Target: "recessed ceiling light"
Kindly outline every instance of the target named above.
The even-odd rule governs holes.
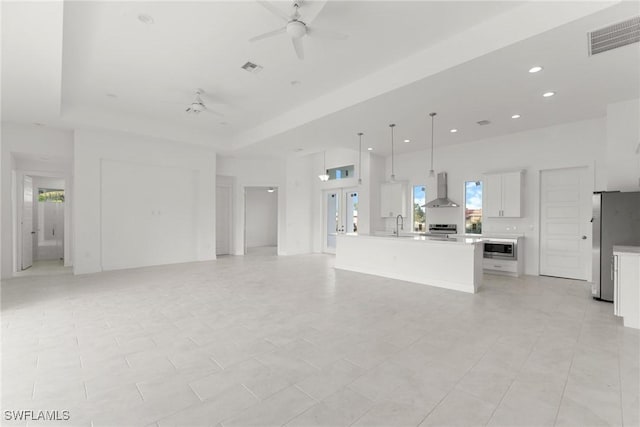
[[[529,69],[529,73],[535,73],[539,72],[543,70],[543,67],[539,66],[535,66]]]
[[[106,96],[112,98],[117,98],[117,95],[113,93],[107,93]]]
[[[372,147],[368,147],[367,151],[368,150],[369,151],[373,151],[373,148]]]
[[[293,86],[296,86],[301,84],[301,81],[297,80],[294,80],[289,83]]]
[[[143,23],[146,24],[153,24],[154,22],[154,20],[152,16],[147,14],[139,14],[138,16],[138,20]]]
[[[552,91],[550,91],[545,93],[544,92],[543,97],[551,97],[555,95],[556,93]]]
[[[455,129],[450,129],[450,133],[457,133],[458,131],[458,129],[453,128]]]
[[[272,187],[268,188],[267,191],[268,193],[272,193],[275,192],[275,189]]]
[[[513,119],[517,119],[521,117],[521,115],[517,114],[515,114],[510,117]]]
[[[410,139],[405,139],[404,142],[407,143],[411,142]]]

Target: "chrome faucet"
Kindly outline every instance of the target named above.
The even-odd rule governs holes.
[[[398,238],[399,234],[399,229],[402,230],[404,229],[404,220],[402,216],[403,215],[398,214],[396,218],[396,228],[395,233]]]

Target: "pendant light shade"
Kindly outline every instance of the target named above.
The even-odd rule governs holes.
[[[318,178],[321,180],[319,181],[325,182],[329,180],[328,170],[326,168],[326,151],[324,151],[323,154],[323,167],[324,173],[319,175],[318,174]]]
[[[431,117],[431,156],[430,160],[431,162],[431,166],[429,172],[429,177],[435,177],[434,164],[434,117],[435,117],[437,113],[433,112],[428,115]]]
[[[358,175],[358,185],[362,184],[361,172],[362,170],[362,138],[363,134],[364,133],[360,132],[358,133],[359,139],[359,156]]]
[[[390,178],[391,182],[395,182],[394,163],[394,130],[395,124],[390,124],[389,126],[391,129],[391,173]]]

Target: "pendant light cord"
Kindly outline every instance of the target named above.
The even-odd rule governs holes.
[[[326,164],[326,149],[323,153],[323,163],[324,173],[327,174],[329,173],[327,173]]]
[[[394,130],[395,124],[390,124],[389,126],[391,129],[391,179],[393,180],[395,179],[394,166]]]
[[[362,138],[363,134],[361,131],[359,134],[358,132],[359,140],[359,157],[358,176],[358,180],[360,184],[362,181],[361,175],[362,155]]]
[[[430,162],[431,160],[431,165],[430,174],[434,173],[433,163],[434,157],[434,118],[436,114],[437,113],[433,112],[429,114],[431,118],[431,157]]]

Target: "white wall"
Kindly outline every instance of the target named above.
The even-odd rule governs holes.
[[[253,187],[245,189],[245,219],[246,247],[249,248],[271,246],[277,246],[277,230],[278,216],[277,191],[270,193],[267,191],[267,187]]]
[[[313,156],[291,156],[286,161],[286,202],[285,207],[286,229],[285,237],[286,253],[289,255],[309,253],[312,251],[312,242],[314,226],[313,217],[316,208],[314,204],[314,178],[318,181],[317,172],[314,176],[313,161]]]
[[[640,99],[635,99],[608,105],[607,110],[607,149],[606,153],[607,161],[606,173],[607,179],[607,190],[634,191],[640,190]]]
[[[545,169],[587,166],[592,179],[591,191],[605,189],[606,120],[602,118],[529,131],[463,144],[436,147],[434,158],[436,172],[446,171],[448,175],[448,197],[462,206],[464,201],[464,182],[481,180],[484,172],[525,169],[524,182],[524,209],[522,218],[484,218],[483,231],[487,233],[523,233],[525,237],[525,274],[538,274],[539,256],[539,171]],[[436,197],[436,178],[428,178],[428,167],[424,160],[427,152],[421,151],[405,154],[396,155],[395,172],[398,180],[408,180],[410,185],[427,184],[427,201]],[[462,207],[427,209],[427,223],[455,223],[461,233],[464,229],[464,211]],[[391,167],[387,158],[387,173]]]
[[[255,157],[242,157],[242,158],[218,156],[217,161],[217,174],[234,178],[233,199],[233,237],[232,248],[234,255],[244,255],[245,236],[244,232],[245,202],[244,194],[247,187],[258,187],[262,186],[278,188],[278,206],[286,206],[286,163],[283,159]],[[286,219],[284,210],[280,209],[278,215],[278,255],[287,255],[285,240]]]
[[[212,149],[123,133],[77,130],[75,134],[74,155],[74,175],[76,179],[74,212],[75,222],[75,258],[74,273],[79,274],[96,272],[108,269],[215,259],[215,194],[216,154]]]
[[[24,172],[34,173],[38,175],[63,177],[67,184],[67,191],[73,188],[73,132],[46,127],[21,125],[10,123],[2,123],[0,143],[1,158],[0,171],[1,176],[0,201],[1,224],[0,229],[0,241],[2,257],[0,274],[2,278],[12,277],[15,265],[14,248],[18,244],[14,236],[17,231],[15,218],[17,214],[13,209],[13,174],[16,174],[16,184],[20,183]],[[65,233],[65,265],[73,264],[72,253],[73,231]],[[65,215],[65,230],[72,230],[71,225],[73,221],[72,215]],[[73,198],[72,194],[67,194],[66,201],[67,209],[73,205]]]

